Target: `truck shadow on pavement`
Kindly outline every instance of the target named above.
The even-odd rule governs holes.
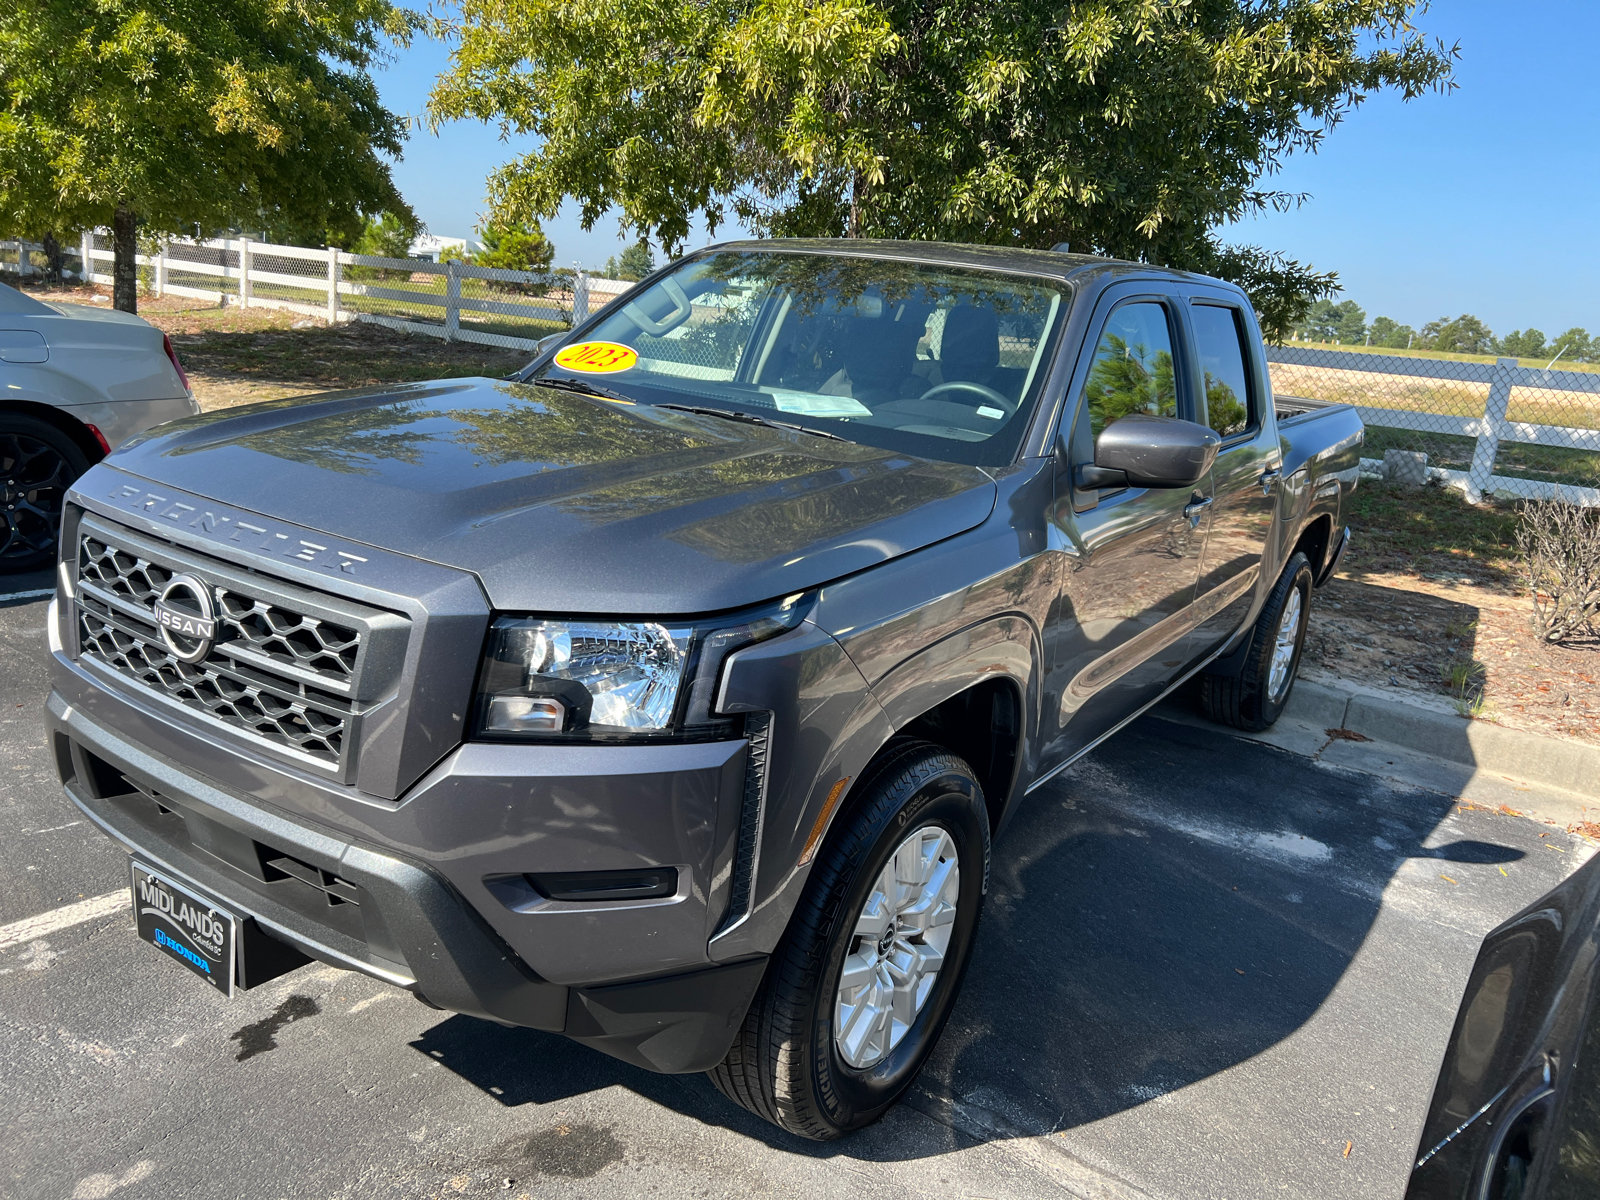
[[[1214,1075],[1258,1055],[1304,1025],[1328,998],[1373,927],[1387,883],[1407,859],[1493,866],[1525,857],[1515,846],[1468,840],[1424,845],[1457,801],[1364,775],[1321,768],[1269,747],[1146,717],[1027,800],[996,844],[984,922],[956,1011],[906,1102],[935,1123],[886,1122],[842,1143],[821,1145],[786,1136],[725,1101],[703,1077],[652,1076],[549,1033],[504,1028],[461,1016],[445,1019],[412,1045],[506,1106],[555,1103],[618,1084],[665,1106],[799,1153],[891,1160],[939,1153],[966,1141],[1046,1134],[1100,1119]]]

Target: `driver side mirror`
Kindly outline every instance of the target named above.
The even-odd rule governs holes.
[[[1167,488],[1193,487],[1206,476],[1213,464],[1222,440],[1216,433],[1202,425],[1177,418],[1132,413],[1108,424],[1095,441],[1094,463],[1077,466],[1076,485],[1083,490],[1122,487]]]

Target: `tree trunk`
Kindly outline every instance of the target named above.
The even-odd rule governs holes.
[[[862,211],[866,183],[862,173],[858,171],[853,174],[852,183],[851,202],[848,220],[847,238],[861,238]]]
[[[120,204],[115,210],[113,228],[113,308],[131,314],[137,312],[137,246],[135,213]]]
[[[52,232],[46,232],[42,240],[42,245],[46,260],[46,282],[52,286],[59,286],[62,280],[63,258],[62,249]]]

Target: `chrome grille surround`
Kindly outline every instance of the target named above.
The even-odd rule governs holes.
[[[86,515],[78,530],[75,597],[78,660],[111,672],[148,694],[244,735],[250,742],[350,780],[360,717],[382,682],[363,678],[372,639],[408,626],[406,619],[264,576]],[[199,662],[180,662],[161,640],[152,608],[170,577],[183,571],[197,576],[212,588],[217,614],[216,640]]]

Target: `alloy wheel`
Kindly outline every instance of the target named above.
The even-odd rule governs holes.
[[[74,474],[69,464],[56,448],[41,440],[21,433],[0,432],[0,564],[54,551],[65,495]]]
[[[878,1064],[900,1043],[933,992],[948,948],[960,898],[961,879],[956,847],[948,831],[930,824],[905,837],[882,868],[855,922],[839,982],[833,1024],[835,1043],[840,1057],[853,1068],[866,1069]]]
[[[1278,626],[1272,656],[1268,687],[1268,694],[1271,701],[1277,703],[1286,691],[1290,681],[1304,610],[1300,588],[1296,587],[1291,590]]]

